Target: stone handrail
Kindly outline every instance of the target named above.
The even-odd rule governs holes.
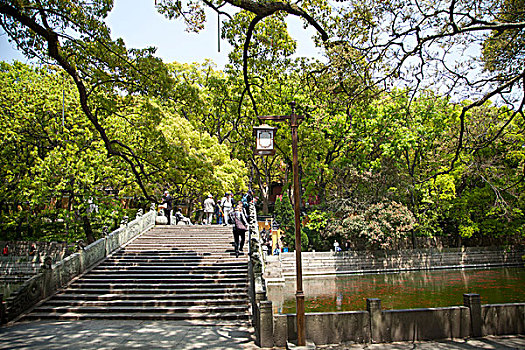
[[[40,273],[27,280],[11,297],[6,300],[6,305],[7,321],[12,321],[31,308],[42,300],[51,296],[58,290],[66,286],[75,278],[81,275],[125,244],[140,234],[152,228],[155,224],[156,211],[151,211],[143,215],[138,215],[136,219],[120,227],[103,238],[96,241],[77,252],[54,264],[53,265],[51,259],[46,259]]]
[[[262,246],[262,240],[260,235],[255,204],[252,202],[249,207],[249,223],[250,251],[250,256],[251,260],[254,264],[257,273],[264,273],[265,265],[265,257],[263,253]]]
[[[249,234],[250,250],[249,272],[250,280],[250,297],[252,308],[252,321],[255,331],[255,343],[263,348],[268,342],[264,335],[268,324],[261,322],[261,312],[266,312],[261,307],[267,299],[266,292],[266,284],[263,276],[265,269],[266,262],[262,247],[262,240],[260,235],[256,211],[255,205],[252,201],[249,208],[250,212]]]
[[[497,247],[478,247],[474,248],[449,248],[437,249],[433,248],[417,249],[410,249],[395,251],[362,251],[328,252],[302,252],[303,278],[315,278],[320,275],[327,275],[367,273],[402,272],[408,271],[459,268],[513,266],[524,266],[523,249],[517,248],[510,250]],[[282,253],[280,262],[273,258],[266,266],[265,277],[269,283],[295,278],[295,253]]]

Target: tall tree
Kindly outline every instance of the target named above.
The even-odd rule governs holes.
[[[333,45],[348,46],[360,53],[360,60],[365,60],[370,67],[376,85],[388,91],[394,86],[406,86],[416,95],[419,91],[430,87],[444,95],[452,97],[455,103],[469,98],[471,103],[463,105],[458,120],[458,138],[455,152],[451,155],[448,168],[436,171],[435,175],[451,170],[458,161],[465,144],[467,126],[466,121],[468,112],[492,100],[508,105],[513,111],[503,128],[515,117],[522,114],[525,101],[525,69],[522,44],[525,23],[523,19],[523,1],[517,0],[487,2],[478,0],[435,2],[391,0],[379,3],[372,1],[355,0],[344,3],[338,16],[346,19],[339,28],[346,28],[343,23],[359,23],[363,29],[352,32],[340,29],[334,32]]]
[[[144,186],[143,179],[146,175],[144,169],[144,161],[135,155],[133,149],[108,133],[104,120],[114,112],[114,100],[123,95],[131,95],[154,93],[158,95],[166,94],[170,81],[168,72],[161,60],[153,56],[155,50],[151,48],[140,50],[133,49],[127,50],[122,39],[112,40],[109,30],[103,21],[112,7],[112,1],[104,0],[71,2],[67,1],[14,1],[0,3],[0,24],[11,40],[23,54],[29,58],[38,58],[43,61],[58,65],[68,74],[75,84],[82,110],[102,139],[108,155],[122,158],[128,165],[145,195],[149,196]]]

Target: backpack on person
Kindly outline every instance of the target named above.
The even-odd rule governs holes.
[[[248,229],[244,223],[242,221],[240,215],[240,213],[236,211],[237,212],[232,213],[231,217],[236,229],[239,230],[247,231]]]

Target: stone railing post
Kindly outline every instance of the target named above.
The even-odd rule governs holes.
[[[367,310],[370,316],[370,334],[372,343],[377,343],[382,342],[381,332],[382,328],[382,319],[381,300],[377,298],[367,298]]]
[[[468,294],[463,294],[464,305],[470,309],[471,329],[471,336],[476,338],[482,336],[482,326],[481,307],[481,303],[480,294],[470,293]]]
[[[259,315],[258,328],[256,343],[259,346],[263,348],[273,348],[274,344],[273,335],[273,309],[272,302],[267,300],[263,300],[258,303]]]

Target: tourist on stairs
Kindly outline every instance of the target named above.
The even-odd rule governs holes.
[[[224,224],[225,226],[230,223],[229,216],[234,206],[233,197],[232,199],[233,194],[231,192],[227,192],[223,198],[222,198],[220,203],[222,208],[222,210],[224,217]]]
[[[162,198],[162,202],[164,213],[167,218],[167,224],[170,225],[171,225],[171,218],[172,202],[172,198],[167,190],[166,190]]]
[[[239,202],[236,207],[235,211],[230,214],[230,223],[233,224],[233,233],[235,248],[235,252],[237,258],[240,252],[242,252],[245,240],[245,234],[248,229],[248,221],[244,212],[242,202]]]
[[[212,195],[213,194],[209,194],[207,199],[205,200],[204,201],[204,207],[205,221],[206,225],[211,225],[213,220],[213,216],[215,209],[215,202]]]

